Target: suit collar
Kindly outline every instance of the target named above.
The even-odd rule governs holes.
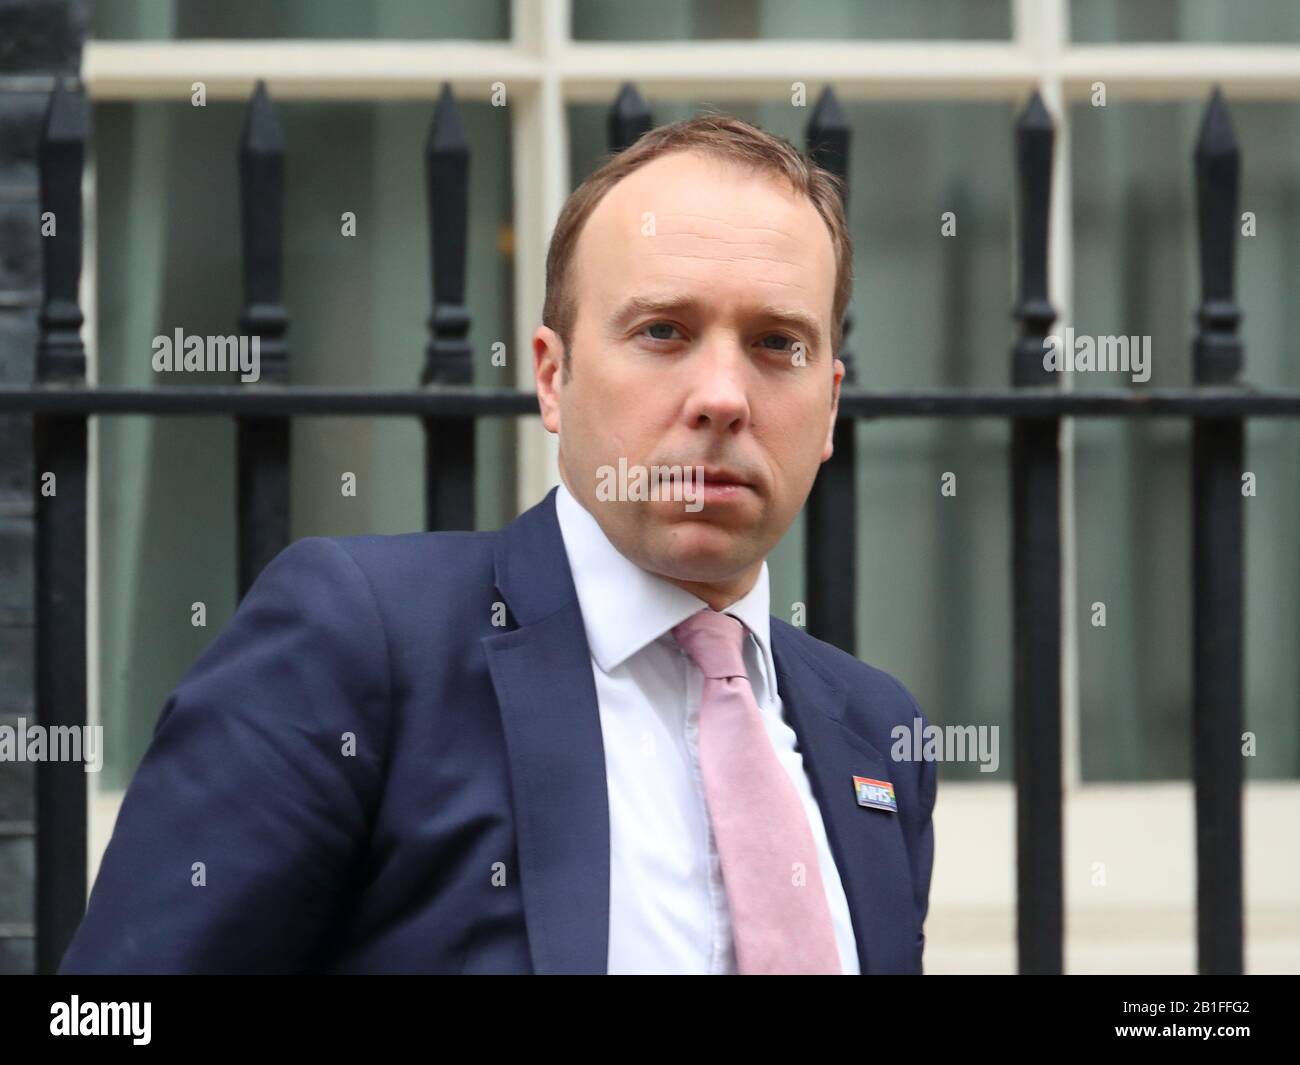
[[[594,516],[561,484],[554,492],[554,507],[593,659],[606,675],[648,644],[664,635],[680,622],[708,606],[704,600],[629,560],[612,544]],[[770,604],[768,567],[765,561],[751,590],[724,610],[744,623],[749,639],[754,641],[762,668],[761,682],[770,694],[776,682],[770,646]]]
[[[513,618],[521,626],[532,625],[576,600],[576,592],[559,533],[554,504],[557,489],[553,488],[542,501],[525,511],[496,534],[494,557],[496,584],[505,597]]]

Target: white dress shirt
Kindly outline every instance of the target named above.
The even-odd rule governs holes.
[[[592,661],[605,754],[610,822],[609,974],[735,974],[737,967],[728,903],[707,810],[698,754],[698,714],[703,684],[701,670],[679,648],[670,629],[709,604],[630,561],[612,545],[597,522],[561,482],[556,495],[557,516],[579,600]],[[793,730],[783,719],[769,637],[769,575],[765,560],[753,589],[725,610],[747,626],[743,658],[767,733],[802,802],[813,836],[844,973],[858,974],[859,964],[847,901]]]

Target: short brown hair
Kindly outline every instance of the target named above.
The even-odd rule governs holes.
[[[628,148],[610,156],[567,198],[552,234],[546,265],[546,288],[542,322],[559,336],[564,346],[564,377],[569,374],[571,340],[577,312],[576,300],[570,288],[573,258],[582,227],[600,200],[621,179],[652,160],[674,151],[691,150],[751,167],[754,171],[785,178],[796,192],[810,199],[829,228],[836,259],[836,279],[832,308],[831,339],[833,355],[838,355],[842,339],[842,323],[852,291],[852,246],[843,207],[843,182],[834,174],[819,167],[787,141],[732,116],[709,113],[650,130]]]

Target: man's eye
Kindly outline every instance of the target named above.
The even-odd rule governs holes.
[[[677,328],[670,323],[664,322],[655,322],[643,327],[642,332],[657,330],[663,331],[666,330],[669,335],[656,334],[652,335],[651,339],[662,340],[670,340],[674,338],[670,334]]]
[[[677,327],[670,322],[653,322],[641,327],[641,334],[651,339],[662,341],[670,341],[675,339],[673,334],[677,331]],[[762,345],[769,350],[785,353],[791,351],[796,342],[793,338],[788,335],[779,333],[766,334],[761,341]]]

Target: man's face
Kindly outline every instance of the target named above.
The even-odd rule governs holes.
[[[624,556],[716,605],[748,592],[765,557],[781,538],[804,503],[821,462],[829,458],[843,365],[830,350],[836,260],[829,230],[814,205],[773,176],[748,172],[699,153],[681,151],[660,157],[619,181],[596,206],[582,230],[571,268],[577,308],[568,381],[561,378],[563,347],[556,333],[543,325],[534,336],[535,370],[544,424],[559,436],[559,465],[564,482]],[[602,490],[622,459],[628,467],[706,467],[705,488],[693,507],[680,497],[651,500],[606,500]]]

